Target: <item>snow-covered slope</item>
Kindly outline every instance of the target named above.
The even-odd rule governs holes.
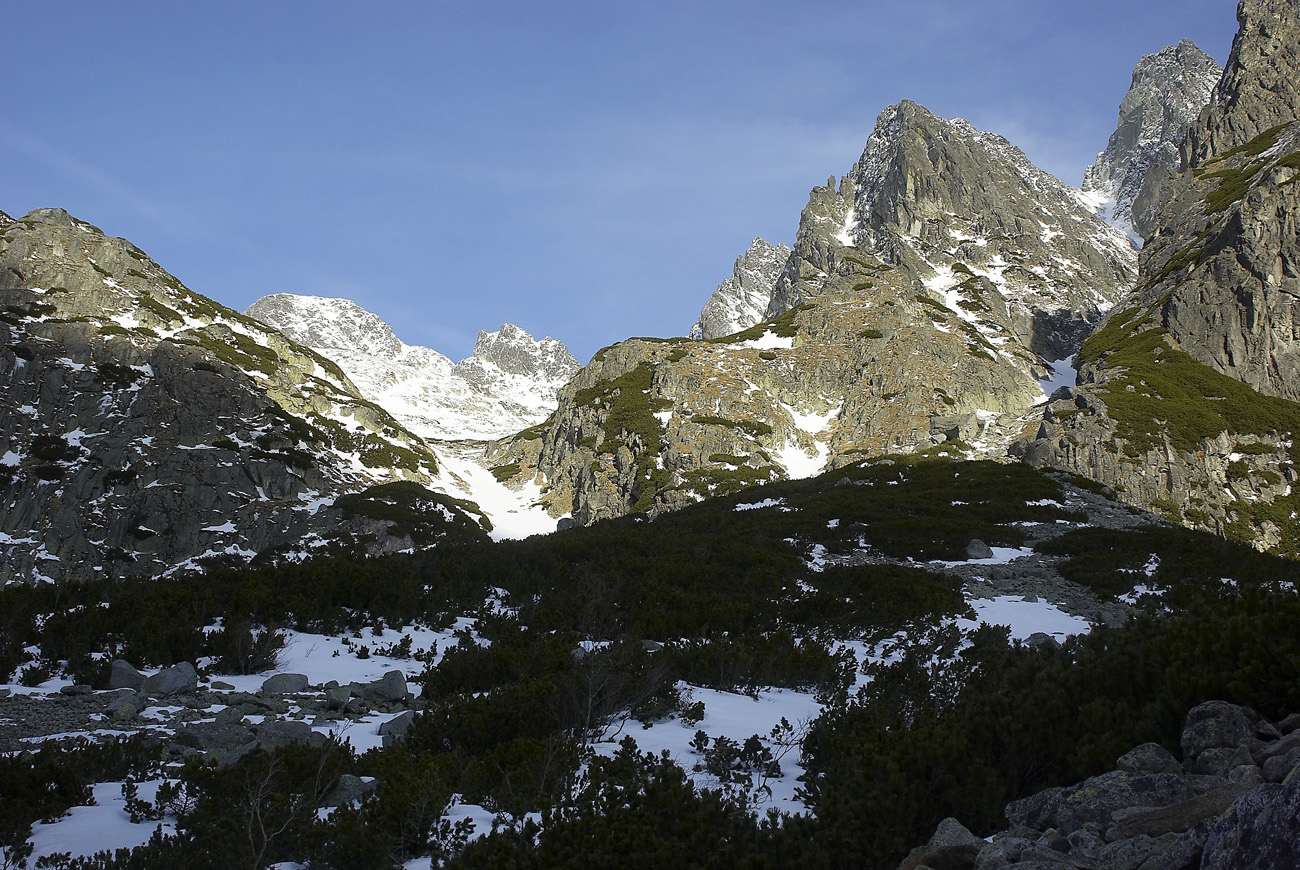
[[[711,339],[733,334],[761,322],[770,303],[774,285],[792,251],[786,244],[773,245],[756,236],[747,251],[734,262],[733,275],[717,287],[703,308],[699,318],[689,331],[689,337]]]
[[[518,327],[507,323],[495,332],[480,331],[473,355],[456,363],[431,348],[404,344],[385,321],[349,300],[282,293],[266,296],[251,304],[246,313],[337,362],[365,397],[384,408],[421,437],[439,440],[489,440],[511,434],[541,422],[556,406],[555,393],[580,366],[561,341],[548,337],[539,341]]]
[[[1178,151],[1187,130],[1207,104],[1223,72],[1215,60],[1187,39],[1179,43],[1142,58],[1133,73],[1131,86],[1120,105],[1117,127],[1106,148],[1085,172],[1082,190],[1095,198],[1099,215],[1131,236],[1137,244],[1154,217],[1152,191],[1141,192],[1147,178],[1178,162]]]

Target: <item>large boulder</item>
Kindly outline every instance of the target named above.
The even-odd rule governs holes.
[[[1188,714],[1181,738],[1181,745],[1185,759],[1192,760],[1212,749],[1234,749],[1247,745],[1254,737],[1254,722],[1258,717],[1245,708],[1222,701],[1209,701],[1193,708]]]
[[[368,701],[381,702],[388,702],[405,701],[407,694],[407,684],[403,673],[397,669],[388,672],[379,680],[366,684],[363,697]]]
[[[261,686],[261,692],[269,694],[296,694],[306,691],[311,682],[306,675],[293,673],[278,673],[266,679]]]
[[[1300,782],[1287,785],[1267,784],[1258,787],[1240,799],[1211,826],[1202,858],[1201,870],[1271,870],[1300,867]]]
[[[174,741],[183,746],[204,751],[214,750],[227,751],[253,742],[255,736],[246,728],[234,723],[201,722],[186,725],[176,732]]]
[[[142,687],[146,679],[144,675],[130,663],[120,659],[112,661],[108,685],[109,689],[128,689],[137,690]]]
[[[1006,815],[1013,825],[1022,825],[1041,832],[1053,827],[1069,832],[1091,824],[1107,827],[1116,811],[1133,807],[1163,807],[1195,797],[1196,790],[1187,777],[1173,774],[1112,771],[1065,788],[1053,788],[1007,806]]]
[[[1182,767],[1169,751],[1158,743],[1145,743],[1122,755],[1116,762],[1117,770],[1135,773],[1153,773],[1176,774],[1182,773]]]
[[[414,720],[414,712],[408,710],[379,725],[378,734],[382,737],[382,746],[387,747],[404,739]]]
[[[899,870],[916,870],[923,867],[933,870],[963,870],[974,867],[976,859],[985,843],[953,818],[949,817],[940,822],[931,838],[926,845],[913,850],[900,865]]]
[[[143,692],[149,697],[164,698],[176,695],[197,692],[198,680],[197,673],[193,665],[187,662],[182,662],[146,678],[142,685]]]

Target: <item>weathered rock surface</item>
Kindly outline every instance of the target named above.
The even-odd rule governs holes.
[[[1149,743],[1122,755],[1115,770],[1067,787],[1052,788],[1006,806],[1009,828],[984,843],[951,819],[944,820],[929,843],[912,851],[899,870],[924,867],[969,870],[1072,868],[1079,870],[1191,870],[1195,868],[1271,868],[1296,866],[1300,845],[1300,785],[1263,784],[1249,777],[1237,781],[1193,773],[1197,760],[1228,746],[1248,759],[1265,753],[1277,758],[1287,725],[1264,721],[1250,709],[1218,701],[1197,706],[1189,714],[1180,745],[1187,751],[1181,766],[1165,748]]]
[[[944,444],[957,455],[1001,455],[1041,391],[1038,379],[1048,375],[1047,362],[1069,355],[1112,299],[1132,278],[1135,254],[1126,238],[1094,215],[1079,194],[1034,167],[1009,143],[960,121],[945,121],[913,103],[900,103],[883,113],[861,159],[846,179],[814,189],[801,217],[796,244],[774,286],[764,324],[710,341],[632,339],[602,350],[561,390],[559,408],[546,425],[489,449],[489,462],[516,470],[516,480],[536,480],[549,488],[543,497],[552,513],[586,523],[631,512],[655,513],[770,480],[808,476],[874,454],[917,451]]]
[[[717,287],[704,306],[697,321],[688,332],[689,338],[708,339],[720,338],[754,326],[766,318],[775,284],[792,252],[784,243],[774,245],[756,237],[744,254],[736,259],[732,275]]]
[[[261,691],[268,694],[294,694],[306,691],[309,685],[309,679],[306,675],[291,673],[279,673],[267,678],[262,684]]]
[[[1179,168],[1179,151],[1189,126],[1197,120],[1223,73],[1216,61],[1187,39],[1142,58],[1134,69],[1131,86],[1120,104],[1117,126],[1105,149],[1085,172],[1082,189],[1104,199],[1100,206],[1103,219],[1142,238],[1154,229],[1158,174]],[[1153,183],[1143,188],[1148,176]]]
[[[1300,781],[1286,785],[1263,785],[1232,805],[1231,809],[1211,825],[1202,857],[1201,870],[1270,870],[1276,868],[1300,866]]]
[[[183,662],[161,670],[145,679],[141,687],[143,694],[151,698],[165,698],[175,695],[196,692],[198,685],[198,677],[194,666],[188,662]]]
[[[1155,228],[1142,251],[1139,282],[1082,352],[1078,386],[1055,398],[1021,451],[1030,463],[1068,469],[1113,487],[1133,504],[1162,511],[1170,518],[1281,553],[1300,554],[1300,531],[1294,518],[1300,504],[1292,493],[1295,470],[1290,450],[1300,426],[1300,322],[1300,189],[1293,183],[1300,170],[1300,49],[1300,12],[1293,3],[1246,0],[1237,9],[1241,25],[1220,84],[1183,145],[1180,171],[1163,176]]]
[[[132,689],[140,689],[145,681],[145,676],[129,663],[120,659],[112,661],[108,688],[113,689],[127,688]]]
[[[358,393],[337,365],[275,331],[190,291],[138,249],[56,209],[40,209],[16,221],[0,214],[0,406],[0,529],[4,534],[0,581],[161,573],[194,558],[242,559],[268,549],[294,547],[316,535],[368,536],[382,550],[388,525],[350,519],[327,506],[338,495],[401,478],[427,483],[439,469],[430,447]],[[464,509],[448,502],[448,511],[465,521]]]

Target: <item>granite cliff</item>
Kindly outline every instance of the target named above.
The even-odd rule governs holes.
[[[1095,216],[1082,194],[1039,170],[1005,140],[904,101],[883,112],[858,164],[842,180],[814,189],[800,219],[796,243],[772,285],[763,322],[731,335],[712,337],[703,317],[695,332],[707,339],[631,340],[604,349],[561,390],[559,407],[548,421],[488,451],[503,479],[541,482],[550,511],[585,523],[630,512],[656,513],[756,483],[810,475],[873,454],[941,449],[953,455],[1000,455],[1053,374],[1052,363],[1070,355],[1134,274],[1135,253],[1125,236]],[[753,247],[727,287],[756,286]],[[769,246],[758,252],[769,267],[775,258]]]
[[[39,209],[16,221],[0,214],[0,373],[7,385],[0,403],[3,456],[0,460],[0,580],[57,581],[74,577],[155,574],[204,559],[246,559],[259,553],[362,540],[371,552],[411,545],[410,534],[389,532],[391,523],[375,519],[378,502],[402,502],[427,524],[419,536],[433,539],[447,533],[482,535],[476,513],[421,488],[440,474],[439,462],[431,448],[380,407],[364,399],[339,367],[319,354],[188,289],[137,248],[57,209]],[[385,483],[391,487],[347,504],[336,498]]]
[[[1133,504],[1157,509],[1182,522],[1293,555],[1299,552],[1294,444],[1300,429],[1300,326],[1296,176],[1300,171],[1300,126],[1296,123],[1300,94],[1300,13],[1292,3],[1246,0],[1237,9],[1241,27],[1212,101],[1186,135],[1178,171],[1167,175],[1161,186],[1155,228],[1142,251],[1139,282],[1081,351],[1079,387],[1055,394],[1036,432],[1019,450],[1032,463],[1072,470],[1112,486]]]

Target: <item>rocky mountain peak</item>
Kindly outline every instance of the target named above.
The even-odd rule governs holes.
[[[1237,146],[1244,145],[1271,128],[1294,121],[1300,113],[1300,32],[1297,27],[1297,10],[1294,0],[1241,0],[1236,11],[1240,29],[1234,38],[1225,73],[1214,92],[1213,105],[1202,113],[1201,122],[1189,135],[1183,152],[1187,165],[1194,167]]]
[[[275,327],[292,324],[290,331],[295,340],[312,347],[346,348],[352,353],[363,356],[389,357],[400,354],[403,344],[385,321],[348,299],[280,293],[263,297],[255,301],[244,313]]]
[[[1296,118],[1300,77],[1300,9],[1292,2],[1248,1],[1238,6],[1240,29],[1214,97],[1188,132],[1179,167],[1162,172],[1154,228],[1142,248],[1139,282],[1082,350],[1078,386],[1048,405],[1036,437],[1026,446],[1026,459],[1077,472],[1114,488],[1132,503],[1161,511],[1174,520],[1292,556],[1300,555],[1300,494],[1294,492],[1293,447],[1300,435],[1300,260],[1296,215],[1300,213],[1300,125]]]
[[[384,320],[349,300],[290,294],[274,294],[255,301],[247,313],[336,362],[366,398],[385,408],[421,437],[439,440],[481,440],[501,437],[539,423],[555,408],[555,392],[580,366],[561,341],[548,337],[538,341],[518,326],[505,324],[495,332],[479,331],[474,353],[456,364],[435,349],[403,343]]]
[[[791,249],[783,243],[773,245],[756,236],[747,251],[735,260],[732,275],[717,287],[703,308],[697,321],[689,330],[689,337],[697,339],[710,339],[725,336],[750,327],[762,321],[770,304],[774,286],[791,253]]]
[[[1098,195],[1100,214],[1109,222],[1140,237],[1150,234],[1155,216],[1153,191],[1142,192],[1145,178],[1156,178],[1159,172],[1178,165],[1180,148],[1188,129],[1209,102],[1223,72],[1215,60],[1187,39],[1142,58],[1134,69],[1131,85],[1120,105],[1117,126],[1105,149],[1084,173],[1083,190]]]
[[[1084,195],[1034,166],[1021,151],[1001,136],[977,130],[964,119],[947,120],[910,101],[902,101],[882,111],[858,161],[836,187],[833,182],[813,190],[802,217],[793,255],[774,288],[767,316],[777,316],[818,294],[841,249],[857,248],[871,253],[938,293],[950,292],[970,276],[987,281],[1009,307],[1009,325],[1026,347],[1050,360],[1072,355],[1090,327],[1121,291],[1133,284],[1137,256],[1126,236],[1094,215]]]
[[[0,417],[0,545],[0,582],[157,574],[210,560],[242,560],[264,551],[304,551],[353,531],[377,548],[410,546],[332,506],[339,496],[390,483],[412,494],[441,474],[440,460],[427,445],[381,408],[363,399],[337,364],[259,322],[195,293],[128,241],[112,237],[59,209],[37,209],[18,219],[0,219]]]
[[[528,376],[539,376],[548,381],[566,381],[579,367],[579,363],[563,343],[549,336],[537,341],[530,333],[513,324],[505,323],[497,331],[491,332],[479,330],[472,357],[491,363],[507,373]]]

